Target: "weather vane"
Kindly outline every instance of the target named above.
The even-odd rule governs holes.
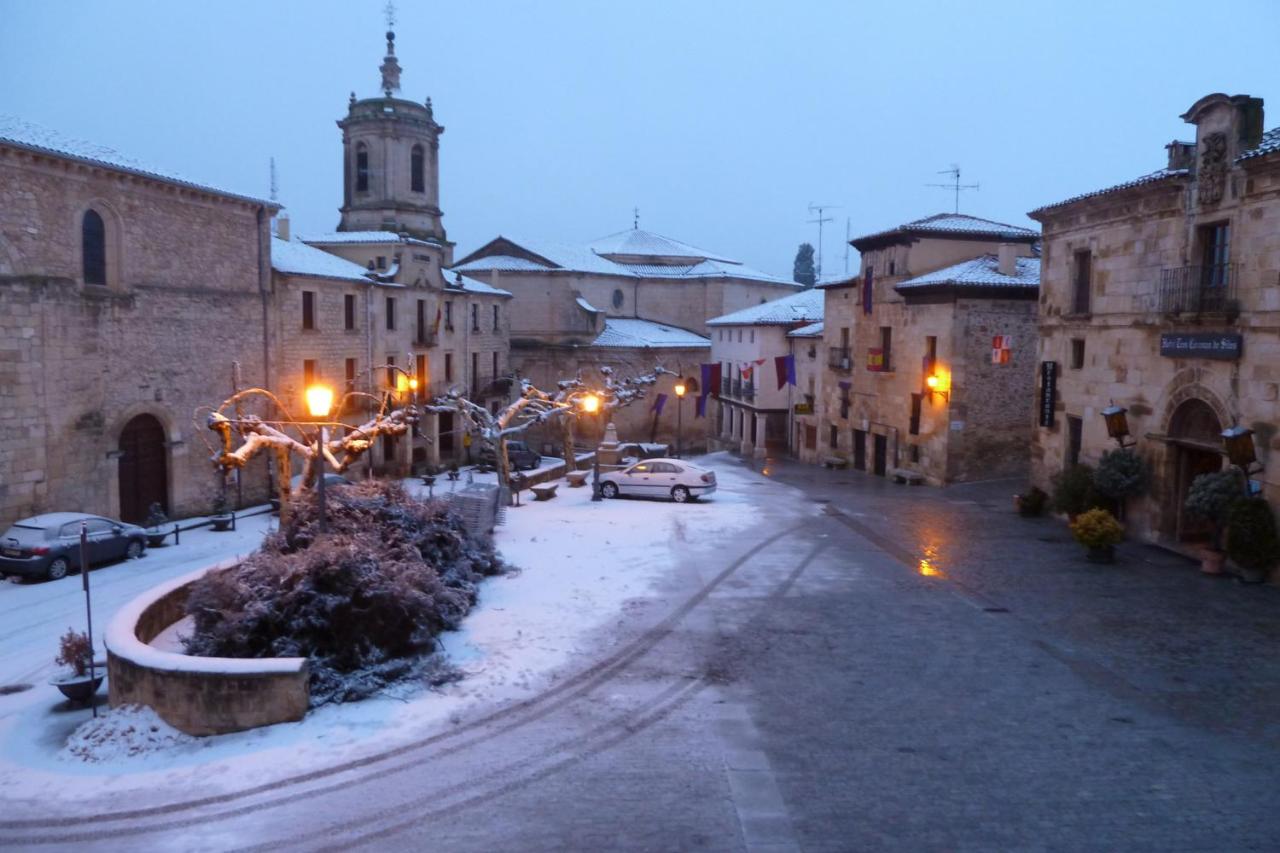
[[[386,18],[387,27],[389,30],[394,28],[396,21],[396,9],[393,0],[388,0],[384,10]]]

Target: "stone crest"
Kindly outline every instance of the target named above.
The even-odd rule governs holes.
[[[1226,133],[1216,132],[1207,135],[1202,141],[1202,148],[1197,176],[1197,197],[1200,205],[1209,205],[1218,203],[1223,195],[1226,176]]]

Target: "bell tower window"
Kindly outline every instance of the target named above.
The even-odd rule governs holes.
[[[369,189],[369,163],[367,147],[362,143],[358,143],[356,147],[356,192],[367,192]]]
[[[105,224],[100,214],[93,210],[88,210],[84,215],[82,223],[82,258],[84,283],[103,286],[107,285],[106,258],[106,233]]]
[[[411,158],[411,191],[416,192],[425,192],[424,169],[424,148],[420,145],[416,145],[412,147]]]

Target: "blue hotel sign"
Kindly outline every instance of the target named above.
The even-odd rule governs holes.
[[[1224,360],[1238,360],[1242,353],[1242,336],[1238,334],[1222,333],[1163,333],[1160,339],[1160,355],[1165,357],[1180,358],[1194,358]]]

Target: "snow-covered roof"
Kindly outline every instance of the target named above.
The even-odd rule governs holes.
[[[642,256],[688,258],[697,260],[712,259],[726,261],[730,260],[690,245],[649,231],[634,228],[596,239],[587,245],[590,249],[600,255]]]
[[[904,281],[895,286],[895,290],[902,291],[918,288],[949,286],[1022,289],[1040,287],[1040,259],[1035,257],[1020,257],[1016,259],[1016,275],[1005,275],[1000,273],[998,255],[988,254]]]
[[[179,185],[278,209],[279,204],[246,194],[227,190],[188,178],[171,171],[146,164],[106,146],[68,137],[52,129],[9,115],[0,114],[0,142],[33,151],[60,156],[151,178]]]
[[[507,297],[513,297],[512,293],[504,289],[494,287],[480,280],[464,275],[460,277],[464,291],[477,294]],[[457,276],[453,281],[457,282]]]
[[[822,337],[824,332],[824,321],[819,321],[788,332],[788,337],[800,338],[801,337]]]
[[[1280,126],[1263,134],[1259,145],[1242,153],[1236,158],[1237,162],[1262,156],[1280,151]]]
[[[766,302],[708,320],[706,325],[713,326],[746,325],[790,325],[798,323],[807,324],[824,319],[824,294],[821,290],[807,289],[782,298]]]
[[[287,241],[274,237],[271,242],[271,263],[274,270],[286,274],[335,279],[368,283],[370,279],[364,268],[359,265],[304,243]]]
[[[552,268],[525,258],[505,255],[494,255],[476,259],[465,264],[455,266],[454,270],[462,270],[475,272],[491,270],[506,271],[544,271]]]
[[[903,224],[887,230],[854,238],[851,242],[855,247],[861,249],[863,244],[880,242],[888,238],[903,236],[922,235],[987,238],[1028,242],[1038,238],[1039,234],[1031,229],[972,216],[954,213],[941,213]]]
[[[591,346],[614,348],[683,348],[710,347],[711,343],[709,339],[689,330],[647,320],[630,318],[606,318],[605,328],[593,342]]]
[[[603,309],[599,309],[590,304],[585,298],[580,296],[575,299],[577,305],[584,310],[590,313],[596,314],[601,313],[605,313]]]
[[[735,262],[729,262],[712,259],[708,259],[692,265],[620,264],[636,275],[646,277],[675,278],[683,279],[696,278],[737,278],[772,283],[798,289],[801,285],[789,280],[776,277]]]
[[[327,232],[299,237],[301,241],[310,244],[363,244],[406,243],[424,245],[439,245],[435,242],[413,238],[390,231],[350,231],[346,232]]]
[[[1129,181],[1098,190],[1082,194],[1057,202],[1046,205],[1031,211],[1032,215],[1083,200],[1122,190],[1154,183],[1168,179],[1187,177],[1189,173],[1188,169],[1172,169],[1164,168]]]

